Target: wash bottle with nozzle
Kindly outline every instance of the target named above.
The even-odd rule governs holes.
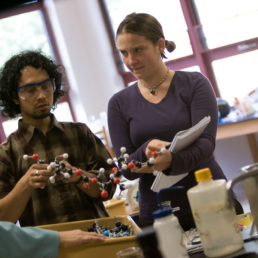
[[[160,195],[162,192],[173,191],[183,188],[178,186],[176,187],[171,187],[162,189],[156,194],[158,204],[160,209],[154,212],[153,213],[154,222],[153,226],[158,238],[159,247],[164,258],[173,258],[175,257],[180,258],[184,258],[189,257],[185,246],[183,242],[183,231],[179,223],[178,218],[174,215],[171,207],[167,207],[163,208],[160,199]]]
[[[211,172],[209,168],[205,168],[195,172],[195,178],[198,184],[187,191],[187,195],[197,229],[199,233],[204,253],[209,257],[218,257],[230,254],[237,251],[243,247],[243,241],[239,226],[238,226],[236,213],[233,206],[229,206],[227,202],[228,200],[228,194],[226,186],[226,180],[223,179],[213,180]]]

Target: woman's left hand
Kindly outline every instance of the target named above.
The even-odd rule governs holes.
[[[166,150],[159,154],[158,154],[156,158],[155,157],[155,162],[154,164],[155,170],[162,171],[167,169],[170,167],[172,160],[172,153],[168,150],[165,148],[171,143],[169,142],[156,139],[150,141],[146,148],[146,149],[145,153],[147,158],[150,158],[152,155],[153,151],[160,152],[162,148],[164,151],[164,149]]]
[[[163,141],[158,139],[154,139],[150,141],[147,146],[145,152],[147,158],[150,158],[152,156],[152,152],[155,151],[159,151],[163,148],[166,148],[170,143],[171,142]]]

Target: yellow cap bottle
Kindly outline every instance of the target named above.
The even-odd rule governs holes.
[[[187,191],[187,195],[197,229],[199,233],[205,255],[209,257],[223,257],[243,248],[243,240],[238,226],[235,212],[233,208],[227,207],[226,202],[226,180],[222,179],[213,180],[211,170],[208,168],[205,168],[195,171],[195,178],[198,183]]]
[[[209,168],[206,168],[202,169],[195,171],[195,178],[197,182],[208,180],[212,178],[212,176],[211,172]]]

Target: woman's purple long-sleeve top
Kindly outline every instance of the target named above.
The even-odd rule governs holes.
[[[188,176],[179,181],[177,185],[185,186],[185,190],[171,194],[171,203],[173,207],[179,206],[183,214],[189,213],[190,211],[186,195],[188,189],[196,184],[194,177],[194,171],[201,168],[208,167],[211,169],[214,179],[225,178],[224,174],[213,157],[215,147],[218,113],[216,99],[212,88],[207,78],[200,73],[196,72],[190,72],[176,71],[166,96],[157,104],[151,103],[142,96],[137,86],[137,83],[117,93],[110,99],[108,107],[108,123],[112,142],[117,156],[120,154],[120,147],[124,146],[130,155],[130,159],[146,162],[145,150],[149,141],[154,138],[170,142],[178,131],[187,129],[197,123],[205,116],[211,116],[211,121],[198,140],[193,143],[190,147],[176,153],[172,153],[172,163],[170,168],[165,173],[173,175],[189,172]],[[156,194],[150,188],[155,177],[151,174],[142,174],[132,173],[128,170],[124,172],[124,176],[131,180],[140,177],[139,188],[140,218],[151,219],[153,211],[157,209],[156,198]]]

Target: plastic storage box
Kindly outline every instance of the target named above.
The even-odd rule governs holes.
[[[116,258],[116,254],[119,250],[133,246],[138,246],[135,234],[141,230],[135,223],[130,216],[117,216],[116,218],[112,217],[108,217],[104,218],[88,220],[79,221],[63,223],[53,224],[38,226],[40,228],[55,230],[60,231],[70,230],[77,229],[81,229],[88,232],[88,227],[91,227],[94,222],[97,220],[100,226],[108,226],[113,229],[117,220],[132,227],[134,235],[125,237],[114,238],[110,238],[102,242],[85,244],[80,245],[75,247],[61,248],[59,254],[58,258]]]
[[[125,203],[125,199],[118,199],[114,198],[110,200],[104,202],[105,207],[110,217],[115,216],[127,215],[127,213]]]

